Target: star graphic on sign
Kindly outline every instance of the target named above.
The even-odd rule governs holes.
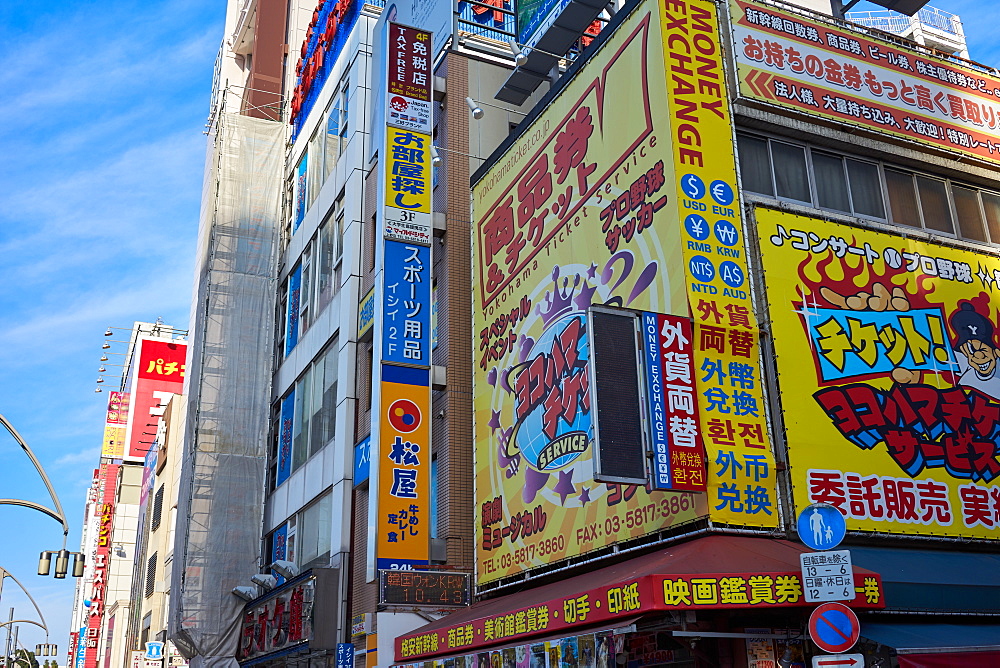
[[[589,282],[584,282],[583,286],[574,301],[575,306],[580,310],[586,310],[591,304],[593,295],[596,291],[596,288],[590,286]]]
[[[584,487],[580,491],[579,499],[582,506],[591,501],[590,496],[590,488]]]
[[[576,489],[572,482],[573,474],[573,469],[566,471],[560,471],[558,474],[559,478],[557,483],[553,489],[560,497],[562,505],[565,505],[566,497],[576,492]]]
[[[596,264],[592,263],[588,269],[586,273],[588,279],[594,279],[596,276],[596,272],[597,268]]]
[[[493,410],[491,416],[491,420],[486,424],[494,431],[500,428],[500,419],[501,415],[500,411]]]

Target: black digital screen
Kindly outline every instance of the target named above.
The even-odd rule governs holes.
[[[438,607],[457,607],[469,605],[471,591],[469,574],[445,572],[380,570],[380,603],[391,605]]]
[[[611,482],[627,482],[635,484],[646,484],[644,429],[641,407],[640,384],[638,360],[639,348],[636,333],[636,317],[630,313],[615,314],[602,310],[592,310],[591,351],[594,376],[591,381],[597,452],[595,463],[595,479]]]

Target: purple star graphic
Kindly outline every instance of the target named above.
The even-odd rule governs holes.
[[[532,468],[525,467],[525,485],[522,491],[522,498],[525,503],[531,503],[534,499],[538,491],[544,487],[550,477],[549,474],[540,472]]]
[[[591,488],[583,487],[580,493],[579,498],[582,507],[591,501],[589,492]]]
[[[500,418],[501,414],[500,411],[495,411],[495,409],[492,413],[491,418],[487,425],[494,431],[500,428]]]
[[[588,279],[594,279],[596,276],[596,272],[597,268],[596,264],[592,263],[588,269],[586,273]]]
[[[561,500],[561,504],[565,505],[566,496],[575,493],[576,489],[572,482],[573,474],[573,469],[569,469],[568,471],[561,471],[558,473],[559,477],[557,484],[553,488],[556,493],[559,494]]]
[[[577,309],[582,310],[586,310],[591,304],[593,295],[596,291],[596,288],[591,287],[589,283],[585,282],[577,297],[574,298],[574,303]]]

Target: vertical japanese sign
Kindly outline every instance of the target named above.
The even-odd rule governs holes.
[[[85,654],[84,668],[97,668],[97,658],[108,585],[108,563],[112,541],[114,510],[118,481],[119,465],[102,458],[98,475],[99,487],[97,508],[98,520],[98,532],[89,595],[91,603],[87,611],[86,629],[82,641]]]
[[[900,41],[882,41],[870,32],[865,34],[747,0],[732,0],[729,5],[732,18],[734,52],[741,95],[761,101],[793,108],[813,116],[820,116],[917,141],[996,163],[1000,159],[1000,79],[993,73],[900,46]]]
[[[286,323],[285,350],[284,353],[286,357],[297,344],[299,331],[299,319],[301,292],[301,265],[298,265],[291,273],[288,277],[288,297]]]
[[[278,458],[276,474],[276,485],[283,483],[291,475],[292,461],[292,443],[294,423],[294,415],[295,393],[294,389],[282,400],[279,418],[280,422],[278,440]]]
[[[382,366],[379,465],[379,519],[377,565],[379,569],[407,569],[419,564],[427,564],[429,556],[430,466],[431,455],[429,421],[429,370],[387,365]]]
[[[386,101],[385,117],[388,125],[429,135],[432,129],[431,92],[431,37],[430,33],[394,23],[389,23],[388,93]]]
[[[848,530],[988,539],[1000,539],[1000,339],[1000,262],[996,257],[790,214],[758,208],[756,215],[775,347],[796,513],[812,503],[831,504],[844,514]]]
[[[385,115],[387,126],[385,160],[386,173],[384,235],[388,239],[429,245],[432,237],[431,211],[432,169],[431,154],[432,108],[431,33],[390,22],[388,28],[389,50]]]
[[[387,241],[385,245],[384,282],[382,312],[382,361],[397,364],[430,366],[430,290],[431,276],[430,249],[423,246],[409,245],[396,241]]]
[[[172,341],[142,338],[139,342],[131,379],[131,390],[127,441],[128,447],[123,456],[132,461],[143,461],[153,438],[144,432],[151,431],[146,425],[151,422],[155,423],[163,412],[162,405],[169,400],[170,395],[182,393],[186,362],[186,343],[182,341]]]
[[[692,326],[689,318],[647,312],[642,315],[641,323],[646,373],[646,391],[649,408],[648,414],[651,428],[654,468],[653,484],[655,488],[704,492],[705,449],[700,434],[695,379]]]
[[[374,401],[369,473],[374,500],[369,505],[369,579],[375,579],[378,569],[408,569],[429,563],[429,550],[431,441],[430,436],[430,407],[432,240],[431,209],[432,174],[431,143],[431,71],[432,33],[389,22],[386,27],[387,51],[386,68],[386,145],[382,157],[384,168],[379,186],[382,193],[381,270],[376,282],[380,294],[376,299],[377,395]]]
[[[737,195],[732,129],[723,65],[716,4],[707,0],[660,0],[664,38],[671,48],[663,55],[668,82],[675,177],[673,181],[677,215],[681,221],[686,287],[694,321],[695,361],[699,393],[700,426],[708,458],[709,502],[713,521],[759,527],[775,527],[778,522],[774,460],[767,433],[763,387],[759,374],[758,328],[750,299],[740,206]]]
[[[668,159],[670,142],[661,29],[653,1],[637,8],[510,148],[474,185],[474,324],[478,366],[474,378],[478,582],[490,581],[688,522],[706,514],[705,496],[594,481],[594,441],[587,367],[590,353],[586,313],[591,304],[688,316],[678,227],[672,205],[673,163]]]
[[[123,456],[126,433],[126,426],[128,422],[129,404],[129,393],[109,392],[109,397],[101,456],[120,460]]]

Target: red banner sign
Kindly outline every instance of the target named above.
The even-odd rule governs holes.
[[[669,574],[647,575],[495,615],[478,618],[429,632],[402,636],[395,640],[395,660],[402,663],[432,656],[469,652],[471,648],[518,641],[543,634],[551,634],[578,627],[610,622],[657,610],[809,607],[805,600],[800,573],[751,573]],[[880,609],[885,607],[881,578],[876,574],[855,574],[855,598],[849,605],[859,609]]]

